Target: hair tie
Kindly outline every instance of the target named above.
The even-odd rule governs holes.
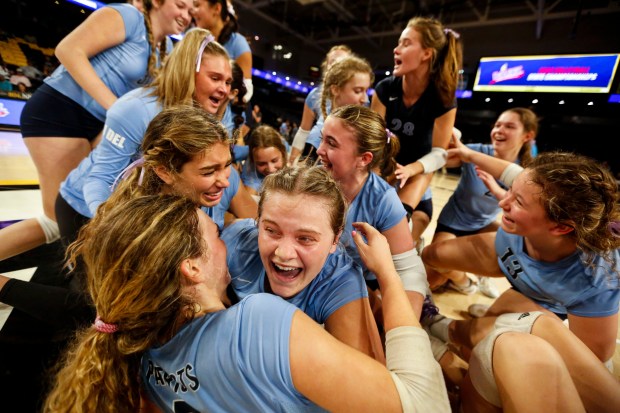
[[[389,146],[391,139],[391,138],[393,134],[388,128],[386,128],[387,142],[386,142]]]
[[[111,187],[112,192],[116,187],[117,183],[121,180],[127,179],[132,172],[138,167],[142,167],[145,162],[144,156],[143,156],[136,160],[131,163],[118,174]],[[138,181],[138,185],[142,185],[144,174],[144,168],[142,168]]]
[[[452,35],[455,39],[459,39],[460,38],[460,34],[457,32],[449,28],[444,28],[443,30],[445,35],[452,34]]]
[[[97,315],[94,324],[95,329],[99,332],[109,334],[113,333],[117,331],[118,331],[118,326],[117,324],[113,324],[107,323],[102,320],[99,315]]]
[[[620,221],[613,221],[608,224],[608,228],[611,233],[614,237],[620,237]]]
[[[231,1],[227,1],[227,10],[229,14],[236,18],[236,13],[234,9],[233,5]]]

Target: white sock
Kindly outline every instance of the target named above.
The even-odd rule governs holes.
[[[430,330],[433,335],[438,338],[447,343],[451,343],[449,336],[449,325],[455,320],[445,317],[430,325]]]

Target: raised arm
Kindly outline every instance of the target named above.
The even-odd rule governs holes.
[[[433,358],[428,337],[420,327],[392,263],[389,247],[385,237],[369,225],[357,223],[353,225],[369,240],[367,245],[359,233],[354,233],[354,239],[366,266],[376,274],[382,291],[386,332],[387,369],[379,363],[343,344],[328,334],[300,311],[296,312],[291,329],[290,360],[293,382],[296,388],[308,398],[328,410],[338,412],[413,412],[418,411],[449,412],[450,408],[441,370]]]
[[[455,147],[448,151],[448,157],[458,157],[464,162],[468,162],[476,164],[481,169],[489,173],[496,179],[503,181],[506,185],[511,186],[514,179],[523,169],[521,166],[505,160],[498,158],[470,149],[460,141],[455,141]]]
[[[67,70],[78,84],[98,103],[106,110],[115,102],[117,98],[98,76],[89,59],[103,51],[124,42],[125,38],[125,25],[121,14],[112,8],[106,7],[94,12],[81,24],[64,38],[57,46],[55,50],[56,57]]]
[[[396,178],[400,180],[400,189],[406,184],[408,179],[420,174],[429,174],[443,167],[446,163],[447,155],[446,151],[451,140],[456,114],[455,107],[436,119],[435,119],[432,136],[432,148],[430,152],[414,162],[407,165],[399,165],[395,172]]]
[[[315,115],[311,108],[304,102],[302,117],[299,128],[293,140],[291,151],[289,158],[289,164],[293,164],[295,161],[301,154],[303,150],[309,133],[313,126],[315,119]]]
[[[428,286],[426,272],[422,261],[415,249],[407,221],[405,216],[397,225],[383,232],[389,245],[394,265],[402,281],[411,305],[417,317],[419,318]]]

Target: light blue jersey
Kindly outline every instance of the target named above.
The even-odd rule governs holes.
[[[229,309],[206,315],[193,320],[182,328],[172,339],[160,347],[148,350],[142,357],[141,377],[150,400],[165,412],[203,412],[218,413],[241,412],[315,412],[324,410],[312,403],[295,389],[290,366],[290,334],[293,315],[297,308],[278,297],[270,294],[253,294]]]
[[[321,104],[321,99],[322,89],[321,84],[311,90],[306,97],[305,104],[312,110],[315,115],[315,119],[319,119],[322,115]],[[331,101],[328,99],[326,102],[326,112],[329,113],[331,112]]]
[[[128,93],[115,102],[108,111],[102,139],[98,146],[70,173],[65,181],[61,184],[60,193],[70,206],[85,217],[92,217],[101,203],[108,199],[111,193],[111,188],[114,181],[123,169],[140,156],[140,146],[149,123],[162,109],[161,105],[151,93],[152,88],[139,88]]]
[[[317,120],[315,124],[308,135],[306,143],[311,144],[315,149],[315,153],[319,147],[322,141],[322,131],[324,124],[324,118],[321,114]]]
[[[260,192],[264,178],[264,176],[256,171],[253,163],[249,159],[244,163],[241,175],[241,179],[245,186],[249,187],[253,189],[258,193]]]
[[[478,177],[473,163],[463,163],[461,169],[461,176],[457,187],[452,195],[444,206],[438,219],[438,223],[453,229],[463,231],[477,231],[482,229],[494,222],[501,209],[498,204],[497,198],[491,193],[482,180]],[[466,146],[475,151],[493,156],[494,150],[492,144],[467,144]],[[499,185],[504,185],[498,181]]]
[[[577,252],[557,262],[550,263],[538,261],[530,257],[523,249],[524,240],[522,236],[506,233],[501,227],[496,234],[495,246],[498,262],[507,279],[515,289],[538,304],[558,314],[570,314],[582,317],[604,317],[616,314],[619,308],[620,288],[618,277],[620,254],[617,250],[612,253],[613,266],[601,257],[597,257],[591,266],[584,264],[582,254]]]
[[[125,33],[125,39],[122,43],[108,49],[90,58],[90,62],[98,76],[116,97],[120,97],[131,90],[149,83],[148,62],[151,50],[145,26],[143,14],[134,7],[128,4],[114,4],[107,6],[119,12],[123,18]],[[45,80],[48,85],[77,103],[102,122],[106,119],[106,110],[89,95],[72,77],[62,64]],[[171,51],[172,45],[171,40],[167,39],[167,49]]]
[[[406,212],[394,188],[390,186],[387,182],[371,171],[368,178],[360,191],[350,205],[346,219],[345,227],[341,236],[340,242],[346,249],[348,254],[359,264],[363,266],[364,276],[367,279],[375,279],[375,276],[364,266],[351,234],[353,222],[367,222],[381,232],[387,231],[399,223],[402,219],[406,217]]]
[[[248,52],[251,53],[251,49],[245,37],[234,31],[231,36],[227,42],[222,45],[226,50],[228,54],[231,59],[235,60],[241,55]]]
[[[318,323],[324,323],[333,312],[348,303],[369,296],[362,276],[361,267],[351,259],[340,245],[335,252],[329,255],[320,273],[301,292],[286,300],[296,306]],[[221,237],[227,247],[227,261],[234,291],[240,299],[252,294],[265,292],[265,285],[268,281],[258,249],[258,230],[253,219],[243,219],[235,222],[224,230]]]

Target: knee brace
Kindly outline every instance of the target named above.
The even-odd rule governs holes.
[[[504,314],[497,318],[493,331],[488,334],[485,338],[474,347],[469,363],[469,373],[472,384],[478,393],[488,402],[497,407],[503,407],[493,372],[493,366],[492,361],[494,344],[497,338],[502,334],[508,332],[519,332],[529,334],[535,321],[543,312],[537,312],[514,313]]]
[[[59,228],[57,222],[48,217],[44,214],[42,214],[38,216],[37,215],[36,219],[41,227],[45,235],[46,241],[47,244],[51,243],[59,239],[60,235]]]

